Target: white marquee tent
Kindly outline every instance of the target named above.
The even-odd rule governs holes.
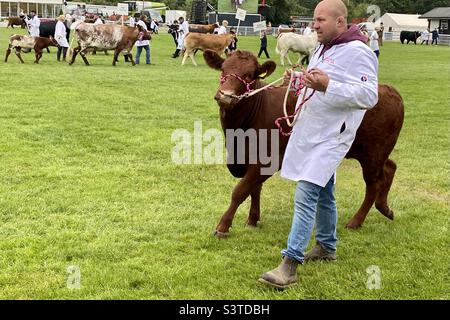
[[[385,32],[406,31],[422,31],[428,28],[428,22],[423,19],[419,19],[420,15],[403,14],[391,13],[385,13],[380,19],[375,22],[376,26],[383,22]]]

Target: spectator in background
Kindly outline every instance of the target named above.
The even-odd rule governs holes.
[[[142,36],[140,35],[139,34],[139,38],[136,42],[137,51],[136,56],[136,64],[139,64],[140,60],[140,56],[143,48],[146,50],[146,64],[149,65],[150,63],[150,44],[149,40],[142,40]],[[147,30],[147,23],[146,25],[147,16],[143,15],[141,15],[140,19],[137,23],[137,25],[141,26],[146,32]]]
[[[379,37],[378,42],[379,42],[379,46],[383,46],[383,42],[384,30],[384,25],[382,21],[380,24],[379,30],[377,32]]]
[[[156,34],[158,34],[158,31],[159,25],[156,19],[153,19],[151,22],[150,27],[151,31],[155,33]]]
[[[136,22],[134,17],[132,16],[131,15],[128,21],[128,25],[131,27],[135,27],[136,26]]]
[[[261,32],[260,43],[260,50],[258,54],[258,58],[260,58],[261,54],[264,52],[266,56],[266,58],[270,59],[267,49],[267,39],[266,32],[264,31]]]
[[[100,17],[100,16],[95,15],[94,18],[95,20],[94,25],[98,25],[103,24],[103,21]]]
[[[376,27],[374,31],[373,30],[370,36],[369,45],[372,51],[376,54],[377,58],[378,58],[380,53],[379,48],[379,37],[378,30],[379,32],[379,27]]]
[[[223,34],[227,34],[227,30],[228,22],[227,20],[223,20],[222,23],[222,24],[218,29],[218,33],[219,35]]]
[[[237,50],[237,44],[238,40],[236,35],[235,30],[233,27],[231,30],[230,28],[230,34],[234,35],[234,37],[231,42],[229,46],[228,45],[228,49],[230,53],[236,50]]]
[[[432,41],[431,45],[435,44],[436,46],[437,44],[437,42],[439,38],[439,33],[437,28],[436,28],[431,32],[432,34]]]

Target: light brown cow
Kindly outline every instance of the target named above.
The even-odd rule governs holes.
[[[202,33],[206,33],[213,34],[215,29],[218,28],[217,22],[213,24],[204,25],[194,24],[190,24],[189,27],[189,32]]]
[[[42,56],[42,50],[51,46],[58,46],[57,41],[52,37],[48,38],[40,37],[34,37],[27,35],[18,35],[16,34],[9,37],[9,43],[5,58],[5,63],[6,63],[11,52],[14,48],[17,56],[22,64],[24,62],[20,54],[21,50],[24,49],[28,52],[32,49],[36,50],[35,51],[35,56],[36,60],[33,62],[37,64]]]
[[[187,58],[190,57],[194,65],[197,66],[197,64],[194,58],[194,54],[196,50],[211,50],[217,52],[219,55],[225,52],[225,51],[231,43],[235,36],[236,35],[230,34],[224,34],[220,35],[212,34],[188,33],[184,40],[184,54],[182,62],[182,65],[184,65]]]

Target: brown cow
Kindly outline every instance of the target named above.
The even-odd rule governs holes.
[[[194,65],[197,66],[194,56],[196,50],[211,50],[216,52],[220,54],[224,53],[236,35],[231,34],[224,34],[220,35],[212,34],[188,33],[184,40],[184,55],[182,61],[182,65],[184,65],[187,58],[190,57]]]
[[[128,57],[134,67],[135,63],[132,57],[132,49],[136,41],[140,38],[143,40],[151,40],[151,32],[144,30],[141,26],[133,27],[125,26],[114,24],[107,24],[95,25],[83,23],[79,23],[74,27],[75,31],[75,37],[78,43],[78,47],[73,50],[72,61],[68,64],[72,65],[74,62],[79,52],[86,65],[89,65],[86,55],[87,51],[93,48],[97,48],[99,50],[115,50],[112,65],[115,66],[119,53],[123,52],[126,57]]]
[[[24,62],[20,54],[22,49],[30,49],[28,50],[34,49],[35,55],[36,60],[33,62],[37,64],[42,56],[42,51],[50,46],[58,46],[57,41],[52,37],[48,38],[40,37],[34,37],[27,35],[13,35],[9,37],[9,43],[5,58],[5,63],[6,63],[11,52],[14,48],[17,56],[22,64]]]
[[[392,220],[394,212],[388,207],[387,199],[396,169],[396,164],[388,158],[395,145],[403,123],[404,109],[402,98],[393,87],[386,85],[379,85],[379,101],[375,107],[367,111],[350,150],[345,157],[357,159],[361,164],[366,185],[366,192],[364,201],[358,211],[347,224],[346,228],[356,228],[361,226],[374,202],[376,207],[383,215]],[[283,101],[287,86],[276,87],[241,100],[228,94],[240,95],[246,92],[246,88],[253,80],[252,89],[260,88],[264,85],[258,78],[268,76],[276,69],[276,63],[269,60],[260,66],[257,59],[251,52],[239,51],[234,52],[225,60],[214,51],[204,51],[204,58],[210,67],[222,71],[221,85],[215,96],[220,109],[220,118],[223,130],[230,129],[276,129],[275,120],[283,115]],[[255,162],[248,162],[250,142],[246,141],[245,148],[246,161],[240,165],[236,158],[236,144],[226,145],[228,154],[234,154],[233,162],[227,164],[228,168],[232,175],[241,179],[233,191],[230,205],[217,226],[215,234],[218,238],[228,235],[235,213],[240,204],[250,195],[251,199],[251,206],[247,222],[251,226],[256,226],[260,218],[260,194],[262,185],[271,175],[262,175],[261,170],[268,165],[262,165],[260,159]],[[278,136],[279,142],[278,151],[268,152],[271,156],[278,155],[280,160],[274,171],[280,168],[289,137]],[[287,105],[289,114],[293,113],[296,100],[295,96],[291,92]],[[270,150],[272,143],[269,138],[266,148]],[[259,148],[259,140],[255,148]]]
[[[8,19],[7,29],[10,25],[14,30],[14,25],[21,26],[22,29],[24,29],[26,25],[26,22],[20,17],[14,16],[6,18]]]
[[[189,32],[200,33],[204,33],[213,34],[215,29],[218,27],[217,23],[213,24],[204,25],[194,24],[190,24],[189,27]]]

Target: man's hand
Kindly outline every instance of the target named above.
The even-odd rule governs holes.
[[[307,87],[313,89],[317,91],[325,92],[328,86],[329,80],[330,80],[328,75],[323,71],[319,69],[313,69],[306,73],[306,77],[305,82]]]

